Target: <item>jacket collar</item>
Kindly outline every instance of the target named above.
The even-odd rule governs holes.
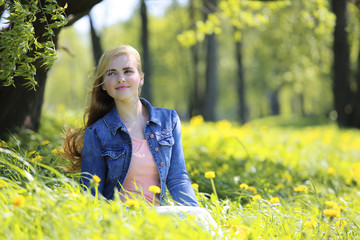
[[[105,124],[109,129],[113,136],[114,135],[115,135],[118,129],[121,128],[121,130],[125,130],[126,128],[125,126],[121,121],[117,111],[115,104],[114,107],[104,116],[104,120]],[[147,108],[149,114],[149,118],[147,123],[152,122],[156,124],[161,125],[161,122],[159,117],[155,109],[150,103],[150,102],[143,98],[140,98],[141,103]]]

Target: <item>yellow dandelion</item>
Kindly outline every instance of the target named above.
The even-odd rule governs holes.
[[[0,188],[3,188],[4,186],[1,182],[0,184]]]
[[[347,225],[347,221],[343,219],[338,219],[340,220],[337,220],[335,224],[337,225],[335,226],[341,227],[345,227]]]
[[[253,196],[252,199],[254,201],[258,201],[262,199],[261,195],[257,194]]]
[[[158,186],[154,185],[153,185],[149,187],[149,191],[156,194],[157,192],[157,194],[161,192],[161,190]]]
[[[204,177],[210,179],[215,178],[215,172],[213,171],[210,171],[206,172],[204,176],[206,176]]]
[[[93,180],[97,183],[98,183],[102,180],[96,175],[93,175]]]
[[[49,144],[51,142],[47,140],[45,140],[41,142],[41,145],[44,146]]]
[[[339,208],[338,204],[336,202],[332,201],[325,201],[325,205],[333,208]]]
[[[292,240],[291,236],[286,236],[282,239],[285,240]]]
[[[306,223],[304,224],[307,229],[312,229],[316,227],[317,225],[317,223],[316,222],[311,220],[311,221],[304,222]]]
[[[42,156],[38,155],[39,156],[36,156],[30,160],[33,162],[40,161],[44,158]]]
[[[64,152],[64,150],[60,149],[54,149],[50,152],[53,154],[63,154]]]
[[[27,154],[30,156],[34,155],[35,153],[36,155],[36,151],[31,151]]]
[[[19,195],[15,197],[13,201],[13,205],[18,207],[22,207],[25,203],[25,199],[26,200],[24,196],[23,195]]]
[[[255,187],[250,186],[248,189],[250,191],[254,194],[257,194],[257,191]]]
[[[138,200],[134,199],[127,199],[125,203],[125,205],[131,208],[138,209],[140,206],[140,204]]]
[[[324,214],[330,217],[336,217],[334,216],[339,217],[340,217],[340,209],[324,209],[323,212]]]
[[[7,145],[7,143],[5,141],[1,140],[0,143],[0,147],[6,147]]]
[[[199,185],[195,183],[192,184],[193,189],[197,192],[199,191]]]
[[[249,187],[246,183],[242,183],[241,185],[240,183],[240,188],[244,190],[250,189],[249,188]]]
[[[280,202],[280,199],[277,197],[273,197],[270,199],[270,203],[275,204]]]
[[[199,115],[192,117],[190,120],[190,125],[193,126],[198,126],[204,123],[204,118],[200,115]]]
[[[304,191],[305,192],[309,189],[306,187],[308,186],[302,185],[299,186],[294,188],[294,191],[299,192],[303,192]]]
[[[332,167],[330,167],[330,169],[329,167],[327,171],[329,175],[334,175],[335,173],[335,169]]]

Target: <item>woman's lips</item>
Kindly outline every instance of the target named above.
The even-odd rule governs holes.
[[[116,88],[116,89],[120,90],[130,88],[127,86],[120,86]]]

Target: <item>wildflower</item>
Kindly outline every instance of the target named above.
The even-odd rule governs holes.
[[[336,217],[334,216],[339,217],[340,217],[340,209],[324,209],[323,212],[324,214],[330,217]]]
[[[308,189],[307,186],[303,185],[301,185],[299,186],[294,188],[294,191],[298,192],[302,192],[305,191],[305,193]]]
[[[32,151],[27,154],[30,156],[36,154],[36,151]]]
[[[291,236],[285,236],[283,240],[292,240]]]
[[[54,149],[50,152],[53,154],[63,154],[64,152],[64,150],[60,149]]]
[[[317,226],[317,223],[316,222],[311,220],[312,221],[308,221],[304,224],[306,228],[311,229],[312,229]]]
[[[244,190],[246,190],[250,187],[245,183],[241,183],[243,184],[240,184],[240,188]]]
[[[270,199],[270,203],[275,204],[280,202],[280,199],[277,197],[273,197]]]
[[[44,146],[49,144],[51,142],[47,140],[43,140],[45,141],[42,141],[41,145]]]
[[[26,199],[25,198],[23,195],[19,195],[15,197],[13,201],[13,205],[18,207],[22,207],[24,204]]]
[[[252,199],[254,201],[258,201],[262,199],[261,195],[257,194],[253,196]]]
[[[193,189],[197,192],[199,191],[199,185],[195,183],[192,184]]]
[[[347,225],[347,221],[343,219],[338,219],[340,220],[337,220],[335,224],[337,225],[335,226],[341,227],[345,227]]]
[[[339,208],[338,204],[336,202],[332,201],[325,201],[325,205],[331,207],[335,209],[335,208]]]
[[[0,143],[0,147],[6,147],[7,145],[7,143],[5,141],[1,140]]]
[[[140,204],[138,200],[134,199],[127,199],[125,203],[125,205],[131,208],[138,209],[140,206]]]
[[[40,161],[44,158],[42,156],[38,155],[39,156],[36,156],[30,160],[33,162]]]
[[[154,185],[153,185],[149,187],[149,191],[153,193],[160,193],[161,191],[161,190],[158,186]]]
[[[102,180],[96,175],[93,175],[93,180],[97,183],[98,183]]]
[[[257,191],[255,187],[250,186],[248,189],[250,191],[254,194],[257,194]]]
[[[204,123],[204,120],[202,116],[200,115],[199,115],[192,117],[190,120],[190,125],[193,126],[198,126]]]
[[[4,186],[1,182],[0,185],[0,189],[4,187]]]
[[[213,171],[209,171],[205,173],[205,178],[206,178],[210,179],[215,178],[215,172]]]
[[[330,169],[329,167],[327,171],[329,175],[334,175],[335,173],[335,169],[332,167],[330,167]]]

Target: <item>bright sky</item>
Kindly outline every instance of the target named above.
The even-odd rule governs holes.
[[[96,29],[100,29],[104,26],[111,25],[120,21],[125,21],[129,19],[133,13],[133,11],[140,5],[140,0],[104,0],[92,8],[91,15]],[[166,8],[171,4],[172,0],[145,0],[148,8],[148,12],[153,15],[161,16]],[[78,31],[85,32],[89,31],[89,21],[87,17],[83,17],[83,18],[77,21],[74,26]],[[177,0],[178,3],[182,5],[186,4],[189,0]]]

